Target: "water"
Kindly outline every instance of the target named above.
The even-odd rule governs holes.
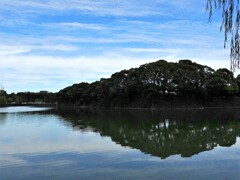
[[[146,111],[140,110],[76,110],[53,110],[45,108],[19,107],[11,107],[7,108],[0,108],[0,179],[123,179],[240,179],[240,109],[179,110]]]

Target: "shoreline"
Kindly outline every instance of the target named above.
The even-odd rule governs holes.
[[[71,105],[57,104],[48,103],[44,104],[7,104],[3,106],[0,106],[0,108],[9,107],[23,106],[42,107],[50,107],[58,109],[88,109],[105,110],[109,109],[122,110],[151,110],[155,111],[160,110],[195,110],[214,109],[240,109],[240,105],[239,104],[235,106],[231,104],[231,105],[228,106],[225,104],[224,103],[220,105],[219,104],[215,106],[195,106],[197,105],[190,106],[192,105],[186,106],[177,106],[171,105],[173,106],[160,107],[154,106],[156,107],[126,107],[113,107],[95,106],[85,106]]]
[[[195,97],[161,97],[159,98],[157,103],[152,103],[148,105],[144,104],[140,101],[134,101],[124,105],[120,106],[112,104],[106,106],[97,104],[85,104],[87,105],[71,102],[61,102],[57,103],[57,108],[64,108],[85,109],[137,109],[157,110],[172,109],[221,109],[219,108],[226,109],[236,109],[240,108],[240,97],[238,96],[229,96],[227,97],[211,97],[202,99]]]
[[[175,107],[157,108],[153,108],[135,107],[109,107],[91,106],[76,106],[72,105],[74,106],[56,106],[57,109],[76,109],[74,110],[81,109],[88,109],[105,110],[112,110],[110,109],[119,110],[151,110],[155,111],[162,110],[196,110],[213,109],[240,109],[240,106],[223,106],[205,107]]]
[[[5,107],[11,107],[22,106],[26,106],[41,107],[57,107],[57,104],[48,103],[44,104],[31,104],[27,103],[25,104],[8,104],[1,106],[0,107],[0,108]]]

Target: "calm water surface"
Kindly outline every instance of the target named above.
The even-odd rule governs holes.
[[[100,110],[96,111],[90,110],[56,110],[44,108],[22,107],[11,107],[7,108],[0,108],[0,179],[98,179],[240,179],[240,109],[219,109],[197,110],[164,110],[160,111],[126,110]]]

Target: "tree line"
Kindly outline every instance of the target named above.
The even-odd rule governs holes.
[[[1,90],[0,95],[0,105],[9,104],[40,103],[56,103],[65,105],[109,107],[144,107],[148,108],[153,106],[159,107],[164,102],[175,101],[173,100],[184,98],[193,98],[201,100],[216,97],[232,97],[239,96],[240,92],[240,74],[235,79],[233,72],[225,68],[215,70],[205,65],[198,64],[189,60],[180,60],[178,63],[168,62],[164,60],[160,60],[155,62],[149,63],[142,65],[138,68],[134,68],[114,73],[110,78],[103,78],[98,81],[91,83],[82,82],[65,88],[56,93],[42,92],[35,93],[31,92],[23,92],[7,94],[6,91]]]
[[[0,106],[11,105],[18,104],[16,105],[25,104],[41,104],[56,103],[57,99],[57,93],[43,92],[23,92],[7,94],[7,92],[3,90],[1,90],[0,93]]]
[[[151,107],[154,105],[158,106],[163,98],[186,97],[205,98],[212,97],[235,96],[239,96],[240,82],[240,76],[234,77],[234,73],[226,68],[215,70],[207,66],[195,63],[190,60],[180,60],[178,63],[168,62],[164,60],[160,60],[155,62],[142,65],[138,68],[134,68],[127,70],[123,70],[114,74],[109,78],[103,78],[98,81],[91,83],[84,82],[70,86],[59,91],[57,98],[59,103],[71,104],[79,106],[93,106],[116,107],[134,106],[141,107]]]

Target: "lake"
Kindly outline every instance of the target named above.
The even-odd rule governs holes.
[[[168,110],[151,111],[147,110],[100,110],[82,109],[74,110],[70,109],[58,110],[46,108],[26,107],[0,108],[0,179],[123,179],[240,179],[240,109]]]

